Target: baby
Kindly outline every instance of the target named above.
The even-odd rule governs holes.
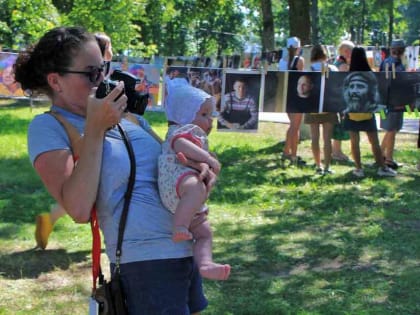
[[[166,101],[166,111],[169,127],[165,140],[162,145],[162,153],[159,159],[159,175],[158,179],[160,195],[163,203],[174,215],[173,241],[177,242],[194,239],[194,257],[202,276],[209,279],[218,280],[226,280],[230,273],[230,265],[214,263],[212,259],[212,233],[209,221],[207,219],[208,209],[204,203],[208,197],[208,193],[205,183],[199,179],[199,174],[196,170],[183,166],[176,157],[177,153],[182,152],[189,159],[201,163],[206,163],[216,175],[220,172],[220,165],[217,159],[208,152],[208,143],[207,136],[211,131],[213,123],[213,115],[215,108],[215,101],[212,96],[197,88],[192,87],[184,78],[177,78],[170,81],[167,87],[168,93]]]

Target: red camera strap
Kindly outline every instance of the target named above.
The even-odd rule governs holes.
[[[136,165],[135,164],[135,158],[133,150],[127,134],[119,123],[117,126],[129,154],[130,160],[130,173],[127,191],[125,195],[124,205],[120,221],[118,235],[116,255],[116,264],[119,269],[119,263],[122,252],[121,248],[122,248],[123,237],[128,211],[130,200],[134,185]],[[97,287],[97,279],[99,278],[100,285],[104,277],[102,273],[100,260],[101,254],[101,239],[98,219],[97,214],[96,205],[94,204],[91,210],[91,219],[90,219],[92,235],[92,269],[93,291],[95,291]],[[60,114],[56,112],[51,111],[46,112],[56,118],[66,131],[70,140],[73,157],[75,163],[80,155],[82,137],[74,126],[70,123]],[[137,120],[134,116],[127,114],[126,118],[138,125],[139,124]]]
[[[91,217],[90,224],[91,222],[92,240],[92,274],[93,286],[93,290],[96,290],[96,286],[98,277],[102,273],[100,264],[101,246],[101,239],[99,227],[99,223],[97,217],[96,207],[94,206],[91,211]]]

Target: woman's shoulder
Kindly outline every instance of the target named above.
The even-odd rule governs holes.
[[[39,114],[36,115],[29,124],[29,131],[33,131],[39,129],[54,129],[61,124],[59,122],[51,113],[51,111],[46,111],[46,112]]]

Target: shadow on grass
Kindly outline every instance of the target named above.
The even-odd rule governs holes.
[[[251,200],[255,194],[255,188],[261,185],[267,184],[278,187],[280,192],[283,186],[303,187],[308,183],[314,182],[318,185],[325,183],[326,185],[333,184],[339,186],[351,184],[355,182],[355,177],[351,174],[351,170],[347,173],[341,176],[314,176],[312,165],[307,165],[299,168],[302,170],[311,170],[311,173],[289,171],[289,167],[284,167],[280,159],[281,153],[281,148],[280,144],[276,144],[256,151],[251,147],[232,147],[226,149],[218,155],[222,165],[222,172],[218,179],[218,184],[212,192],[212,201],[216,202],[221,201],[225,201],[231,203],[242,203],[246,200]],[[376,170],[366,170],[366,178],[374,177]],[[298,169],[293,165],[294,170]]]
[[[32,279],[37,278],[40,274],[52,271],[58,269],[64,270],[69,269],[70,265],[77,263],[83,262],[88,260],[88,255],[90,255],[90,251],[82,251],[70,253],[63,249],[51,250],[40,250],[33,249],[29,250],[0,255],[0,269],[3,277],[10,279],[17,279],[28,278]]]
[[[252,203],[255,193],[254,187],[268,182],[278,188],[279,208],[260,210],[259,214],[271,223],[254,225],[253,219],[229,223],[218,223],[217,234],[228,240],[222,251],[218,250],[215,259],[222,259],[232,265],[232,277],[225,283],[219,286],[209,282],[206,287],[216,298],[211,301],[210,314],[223,314],[227,310],[246,309],[248,314],[348,314],[350,309],[352,313],[375,314],[420,314],[420,270],[420,210],[418,206],[418,174],[403,174],[401,179],[382,179],[376,176],[376,168],[367,169],[364,186],[349,173],[344,175],[318,178],[312,189],[313,176],[298,172],[286,172],[279,169],[278,160],[280,145],[273,145],[258,151],[251,148],[229,148],[218,155],[224,169],[211,201],[223,200],[232,204]]]
[[[217,300],[213,301],[215,310],[212,314],[221,314],[224,310],[247,309],[250,314],[296,314],[304,310],[312,314],[346,314],[350,308],[353,313],[374,314],[417,314],[420,310],[419,294],[420,282],[419,255],[420,233],[414,229],[413,234],[400,229],[398,235],[390,229],[380,229],[381,219],[376,226],[373,219],[371,225],[367,222],[369,218],[365,211],[369,211],[369,202],[365,210],[357,208],[364,197],[361,197],[344,211],[326,201],[315,202],[313,208],[318,210],[297,211],[279,210],[263,212],[263,215],[270,218],[273,223],[255,226],[251,223],[245,224],[218,224],[218,231],[224,234],[234,236],[235,240],[222,252],[217,254],[232,265],[232,277],[220,288],[224,291]],[[229,298],[228,292],[233,292],[239,285],[242,289],[240,293],[241,298]],[[348,200],[349,191],[343,191],[336,194],[334,198],[344,197]],[[209,284],[211,290],[216,289]]]

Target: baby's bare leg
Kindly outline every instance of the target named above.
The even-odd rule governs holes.
[[[206,188],[203,182],[198,179],[196,175],[190,175],[185,177],[179,185],[178,190],[180,194],[180,199],[174,215],[174,222],[173,241],[178,242],[192,239],[192,235],[189,230],[192,219],[197,211],[203,206],[207,196]]]
[[[196,261],[201,275],[205,278],[215,280],[227,280],[230,274],[231,267],[227,264],[220,264],[213,262],[212,255],[212,233],[209,221],[205,217],[198,217],[195,222],[192,223],[191,230],[195,240],[193,252],[194,252],[194,258]],[[200,214],[202,216],[205,214]]]

